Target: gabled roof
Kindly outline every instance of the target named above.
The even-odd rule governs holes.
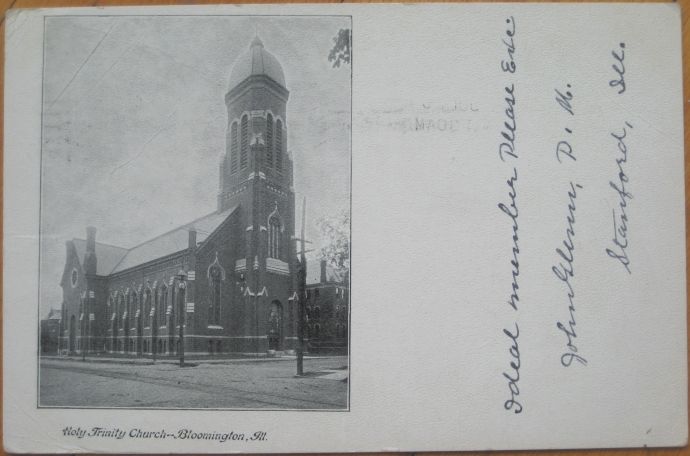
[[[197,230],[197,243],[202,243],[236,210],[236,206],[221,212],[214,212],[179,227],[136,246],[130,249],[122,259],[114,267],[110,273],[116,273],[159,258],[184,250],[188,247],[188,234],[191,229]],[[97,257],[100,270],[100,253],[97,249]]]
[[[197,232],[197,244],[204,242],[237,208],[237,206],[221,212],[214,212],[151,239],[130,249],[115,246],[96,242],[97,275],[105,276],[128,269],[153,260],[187,249],[189,238],[188,232],[194,228]],[[72,239],[79,262],[82,264],[86,250],[86,241],[82,239]]]
[[[124,257],[128,251],[127,249],[102,243],[96,242],[97,268],[97,275],[109,275],[113,269]],[[78,259],[81,265],[83,262],[86,249],[86,240],[80,239],[73,239],[73,243],[75,247]]]

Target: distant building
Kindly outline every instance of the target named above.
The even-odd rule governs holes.
[[[88,227],[86,240],[76,239],[66,242],[66,260],[61,283],[64,299],[62,312],[64,321],[60,344],[69,352],[106,352],[137,355],[176,354],[183,342],[185,352],[202,354],[276,352],[295,349],[297,343],[296,256],[294,242],[294,215],[293,162],[287,148],[287,103],[289,95],[281,65],[256,36],[245,54],[236,61],[230,76],[230,86],[225,98],[227,113],[226,151],[221,160],[217,210],[132,248],[124,248],[96,242],[96,228]],[[321,340],[326,334],[338,341],[346,331],[334,313],[332,323],[315,323],[323,335],[312,340]],[[319,292],[334,295],[328,303],[348,302],[340,290],[345,286],[327,282],[318,287]],[[180,324],[184,330],[184,339],[180,339]]]
[[[307,341],[308,352],[317,353],[347,354],[348,336],[348,313],[349,291],[347,271],[336,269],[323,260],[319,262],[308,262],[307,276],[306,325],[305,337]]]
[[[47,317],[40,321],[40,338],[41,354],[58,354],[58,339],[60,331],[61,321],[61,313],[60,309],[51,309]]]

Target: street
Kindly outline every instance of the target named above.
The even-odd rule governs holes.
[[[305,377],[295,377],[295,359],[200,361],[192,361],[192,366],[182,368],[171,362],[128,364],[120,362],[101,362],[42,358],[40,365],[40,406],[59,407],[190,408],[239,409],[347,409],[348,375],[346,356],[304,359]]]

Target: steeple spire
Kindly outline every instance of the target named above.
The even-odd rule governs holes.
[[[263,44],[258,34],[258,26],[259,25],[255,24],[255,36],[251,43],[250,48],[254,48],[255,46],[259,46],[262,48],[263,48]]]

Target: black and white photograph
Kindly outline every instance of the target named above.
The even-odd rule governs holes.
[[[212,4],[23,8],[27,0],[17,0],[5,19],[3,234],[3,440],[8,453],[269,454],[554,450],[684,446],[688,442],[686,173],[684,141],[682,31],[689,13],[678,4],[360,3]]]
[[[92,408],[275,410],[349,410],[351,143],[351,16],[149,15],[65,16],[49,17],[44,19],[40,212],[38,408]]]

